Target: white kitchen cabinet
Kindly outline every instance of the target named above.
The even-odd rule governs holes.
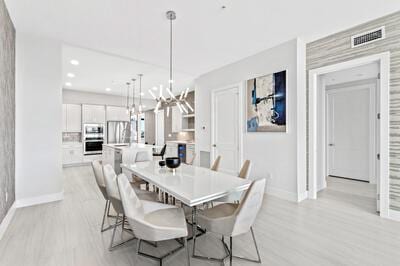
[[[82,125],[81,116],[81,105],[75,104],[63,104],[62,109],[63,114],[62,121],[63,124],[62,127],[63,132],[81,132],[81,123]]]
[[[83,148],[82,143],[77,143],[75,144],[64,144],[63,147],[63,154],[62,159],[63,165],[66,165],[79,164],[83,162]]]
[[[127,109],[126,107],[108,106],[106,108],[106,120],[109,121],[129,121],[129,113],[127,113]]]
[[[62,106],[62,132],[67,132],[67,106],[68,105],[64,104]]]
[[[177,143],[173,143],[167,142],[166,153],[165,157],[178,157],[178,145]]]
[[[187,162],[192,162],[192,161],[195,156],[195,145],[193,144],[187,144],[186,147],[186,162],[189,163]]]
[[[105,106],[103,105],[83,105],[82,108],[82,113],[83,123],[98,123],[105,124]]]
[[[172,112],[172,130],[170,130],[174,133],[181,132],[182,130],[182,114],[177,106],[174,106],[171,108]]]

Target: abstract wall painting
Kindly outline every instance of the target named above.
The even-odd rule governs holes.
[[[247,98],[247,132],[286,132],[286,71],[279,72],[251,79],[246,82],[247,92],[246,90]]]

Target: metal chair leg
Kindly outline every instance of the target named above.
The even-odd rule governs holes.
[[[188,266],[190,266],[190,251],[189,251],[187,238],[188,237],[184,238],[184,245],[186,249],[187,256],[187,260]]]
[[[236,256],[232,256],[234,257],[238,259],[239,259],[251,262],[257,263],[261,263],[261,259],[259,251],[255,237],[254,232],[252,227],[250,227],[251,232],[255,248],[257,253],[257,257],[258,257],[256,260],[242,257]]]
[[[233,248],[232,250],[233,243],[232,236],[230,236],[230,266],[232,266],[232,262],[233,252]]]
[[[101,232],[104,232],[110,229],[112,229],[112,226],[108,226],[107,228],[104,228],[105,221],[106,217],[110,216],[109,215],[110,201],[107,200],[106,203],[103,215],[101,228]]]
[[[136,251],[138,255],[142,256],[158,261],[160,266],[162,266],[163,262],[163,258],[164,259],[169,256],[177,252],[183,248],[184,248],[184,245],[181,245],[173,250],[165,254],[160,257],[157,257],[147,253],[141,252],[140,249],[142,240],[139,239],[137,246],[137,251]],[[145,241],[146,243],[148,242],[146,241]]]
[[[114,227],[112,236],[109,248],[109,251],[113,251],[114,249],[127,243],[131,241],[132,240],[136,239],[136,237],[133,237],[125,241],[123,241],[117,244],[114,244],[115,235],[118,225],[120,224],[122,225],[121,238],[122,240],[122,235],[125,230],[124,229],[125,216],[123,215],[122,221],[119,224],[119,218],[120,220],[119,214],[118,212],[116,217],[115,224],[112,226]]]

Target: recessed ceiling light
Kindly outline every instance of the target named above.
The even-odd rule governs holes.
[[[69,62],[73,65],[79,65],[79,61],[74,59]]]
[[[142,105],[142,108],[146,108],[146,105]]]
[[[142,96],[144,96],[144,93],[142,92],[139,94]]]
[[[68,87],[72,86],[72,83],[68,82],[67,83],[66,81],[65,86],[69,86]]]
[[[151,88],[155,91],[157,91],[159,89],[156,87]]]
[[[76,77],[75,76],[75,74],[73,73],[67,73],[67,77],[72,78]]]
[[[111,88],[106,88],[105,90],[109,92],[110,90],[111,92]]]

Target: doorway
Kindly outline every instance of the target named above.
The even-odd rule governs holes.
[[[317,191],[323,191],[330,186],[351,192],[348,188],[357,189],[361,183],[373,185],[373,204],[381,216],[388,217],[389,163],[388,165],[389,150],[389,71],[390,53],[384,53],[316,69],[310,70],[309,75],[309,175],[308,183],[309,187],[309,198],[317,199]],[[363,192],[353,190],[354,194]],[[369,194],[372,189],[367,189]]]
[[[224,88],[218,89],[212,91],[212,110],[211,114],[212,118],[212,134],[211,138],[212,144],[211,160],[213,161],[217,156],[221,156],[221,161],[219,171],[236,175],[238,174],[241,161],[242,139],[242,106],[240,85],[233,85]]]
[[[379,72],[379,66],[376,62],[367,65],[329,73],[321,76],[321,86],[324,86],[326,103],[325,111],[326,137],[325,143],[326,161],[326,178],[320,182],[318,197],[329,197],[344,204],[354,206],[361,210],[373,213],[379,209],[376,199],[377,195],[376,182],[376,166],[378,162],[376,156],[376,137],[378,119],[377,114],[377,87]]]

